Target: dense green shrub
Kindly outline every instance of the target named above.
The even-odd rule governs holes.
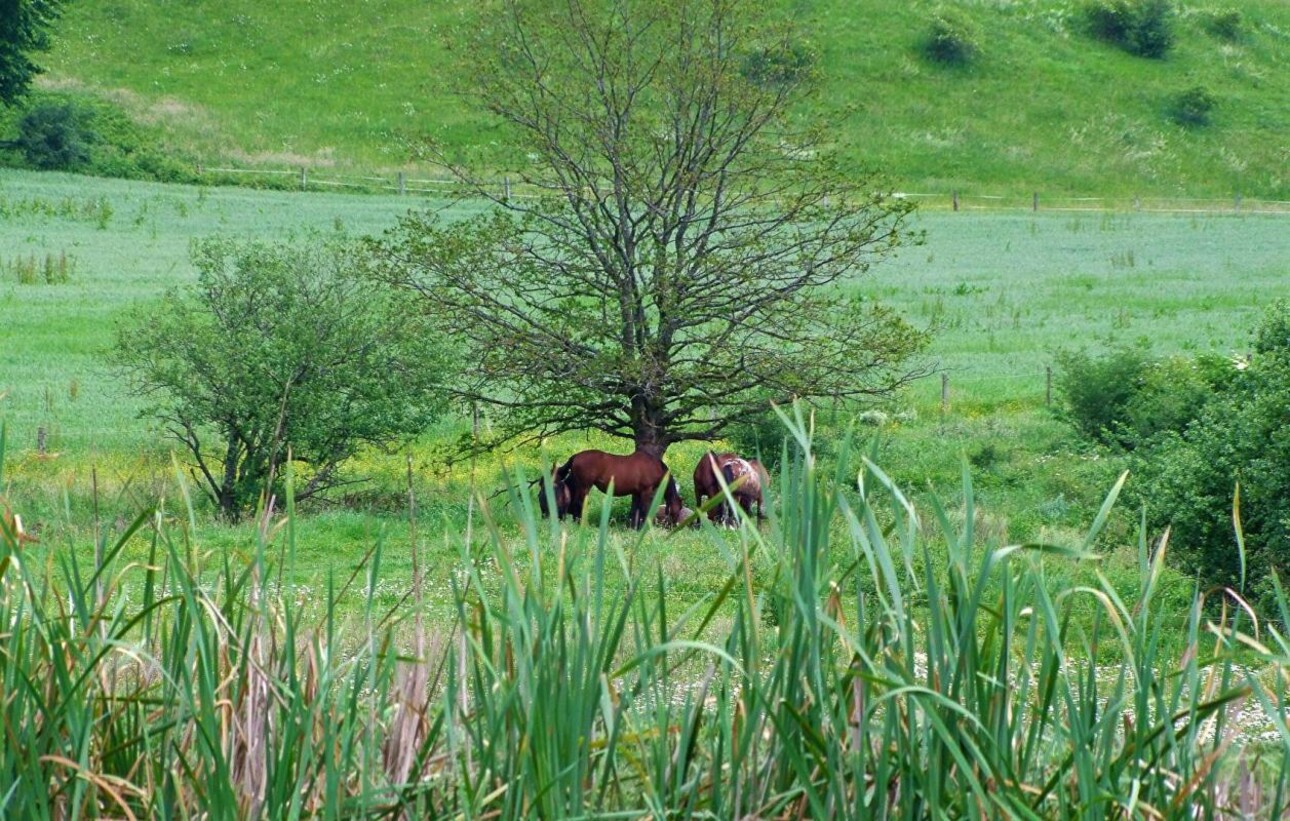
[[[1127,444],[1122,431],[1128,416],[1128,407],[1138,394],[1151,361],[1146,350],[1136,347],[1123,347],[1098,358],[1085,351],[1060,351],[1055,355],[1056,369],[1054,384],[1065,416],[1082,435],[1105,444]]]
[[[14,143],[28,166],[41,170],[59,170],[70,171],[83,169],[89,163],[91,146],[96,137],[91,127],[92,115],[81,106],[68,102],[46,102],[34,104],[19,119],[17,125],[18,135]]]
[[[1199,17],[1202,28],[1213,36],[1232,42],[1239,41],[1244,36],[1244,22],[1241,13],[1238,9],[1228,7],[1201,11]]]
[[[1089,32],[1092,36],[1117,46],[1131,54],[1144,57],[1158,59],[1165,57],[1174,44],[1173,22],[1174,10],[1169,0],[1096,0],[1084,9]]]
[[[1199,127],[1207,125],[1211,122],[1211,113],[1217,103],[1215,96],[1203,86],[1195,86],[1176,95],[1170,104],[1169,113],[1170,119],[1179,125],[1186,127]]]
[[[59,95],[42,95],[33,98],[25,109],[7,118],[0,118],[0,130],[16,134],[15,138],[1,143],[0,163],[42,170],[76,171],[101,176],[169,182],[196,182],[194,164],[170,152],[152,129],[135,121],[119,107],[109,103]]]
[[[1063,351],[1056,354],[1057,370],[1055,382],[1065,416],[1081,434],[1100,443],[1130,450],[1148,444],[1167,432],[1179,432],[1199,416],[1209,399],[1233,378],[1235,372],[1229,360],[1216,356],[1154,358],[1142,347],[1124,347],[1099,357],[1083,351]]]
[[[980,32],[974,21],[952,8],[940,7],[933,11],[927,32],[920,46],[921,53],[930,61],[946,65],[967,65],[980,54]]]
[[[1254,334],[1254,350],[1247,363],[1228,364],[1226,377],[1202,408],[1197,419],[1184,429],[1161,436],[1152,446],[1134,452],[1133,469],[1138,478],[1137,494],[1155,528],[1172,527],[1171,550],[1183,568],[1199,576],[1203,584],[1241,585],[1241,557],[1233,547],[1232,501],[1239,482],[1240,510],[1247,548],[1245,575],[1251,595],[1266,602],[1271,594],[1270,573],[1290,570],[1290,463],[1290,306],[1280,301],[1270,308]]]

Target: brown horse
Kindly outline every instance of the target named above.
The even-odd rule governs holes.
[[[633,527],[642,527],[648,516],[648,510],[659,487],[666,480],[663,503],[667,518],[674,524],[681,519],[682,502],[676,484],[662,460],[639,450],[626,456],[607,453],[599,450],[586,450],[573,455],[564,465],[554,468],[551,478],[557,517],[568,514],[581,518],[587,495],[593,487],[607,493],[612,482],[614,495],[632,495],[630,522]],[[549,515],[546,492],[539,494],[539,503],[544,515]]]
[[[754,459],[744,459],[734,452],[715,453],[709,450],[701,459],[694,472],[695,504],[698,509],[706,498],[721,498],[722,490],[718,475],[725,479],[727,486],[731,486],[740,476],[747,476],[740,485],[732,490],[732,496],[750,516],[752,503],[756,501],[758,521],[762,519],[763,490],[769,485],[769,475],[760,462]],[[708,511],[709,519],[715,523],[734,523],[733,512],[724,500]],[[731,465],[731,472],[728,476],[724,470]]]

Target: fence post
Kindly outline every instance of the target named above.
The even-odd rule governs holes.
[[[957,190],[952,192],[952,205],[953,211],[957,212],[959,209],[959,196]]]
[[[1235,195],[1235,210],[1238,214],[1241,210],[1242,204],[1242,194],[1238,191]]]
[[[301,190],[307,190],[307,168],[302,166],[300,170],[300,182]]]
[[[1045,366],[1046,375],[1045,402],[1046,406],[1050,406],[1052,402],[1052,368],[1050,364]]]
[[[37,430],[37,443],[38,453],[43,456],[46,452],[46,429],[41,425]]]
[[[1039,196],[1038,192],[1034,192],[1032,199],[1032,211],[1037,212],[1039,208]]]
[[[504,201],[510,202],[511,197],[511,188],[509,178],[509,176],[504,176],[503,183],[504,190],[503,195]]]
[[[942,415],[948,414],[949,402],[949,378],[948,373],[942,373],[941,378],[941,411]]]
[[[403,171],[399,171],[397,177],[398,194],[401,196],[405,195],[406,191],[406,185],[405,174]]]

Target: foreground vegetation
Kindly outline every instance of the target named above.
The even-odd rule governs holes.
[[[1071,585],[1065,567],[1097,561],[1093,546],[1121,486],[1117,483],[1080,544],[1074,549],[999,543],[976,532],[973,489],[965,476],[960,499],[922,521],[901,491],[870,461],[856,474],[821,472],[800,416],[780,473],[780,503],[763,533],[746,525],[728,558],[724,581],[691,609],[675,609],[660,568],[643,562],[602,508],[598,525],[566,527],[536,520],[532,503],[512,495],[524,537],[518,545],[502,539],[487,505],[470,522],[485,541],[450,532],[463,560],[453,588],[456,617],[443,627],[425,621],[420,574],[396,607],[380,607],[373,594],[386,547],[377,541],[356,574],[329,579],[317,622],[295,603],[298,591],[280,581],[300,549],[293,510],[265,512],[252,559],[244,567],[194,541],[185,510],[146,509],[117,534],[102,533],[92,566],[63,551],[43,574],[27,560],[18,510],[6,510],[0,537],[0,662],[6,742],[0,749],[0,810],[13,819],[62,815],[337,817],[428,815],[572,817],[616,815],[903,817],[982,815],[1013,817],[1277,817],[1287,809],[1287,643],[1277,628],[1252,624],[1235,594],[1192,594],[1181,655],[1164,652],[1158,585],[1168,544],[1137,541],[1138,585],[1130,598],[1099,574],[1091,585]],[[348,586],[363,587],[365,606],[348,625],[333,604]],[[1247,735],[1252,712],[1279,731],[1254,744]],[[620,596],[605,584],[614,565],[635,579]],[[135,542],[147,550],[146,564],[121,560]],[[1087,602],[1097,615],[1091,624],[1073,616]],[[638,581],[656,576],[659,587],[648,593]]]
[[[837,135],[851,164],[884,169],[903,191],[948,195],[951,190],[980,193],[1181,196],[1289,198],[1282,136],[1290,127],[1286,83],[1290,12],[1280,0],[1168,3],[1170,42],[1162,60],[1136,55],[1090,31],[1087,8],[1153,5],[1075,0],[893,4],[872,0],[774,3],[811,31],[801,50],[816,55],[825,84],[821,110],[840,113]],[[107,109],[95,128],[106,144],[95,161],[105,173],[133,173],[191,182],[197,167],[257,166],[296,173],[259,179],[264,184],[293,185],[302,166],[357,176],[381,169],[423,170],[416,150],[428,136],[446,145],[458,159],[488,158],[499,167],[514,166],[497,127],[447,91],[460,79],[460,48],[493,10],[482,4],[389,0],[376,9],[364,5],[234,0],[218,5],[180,4],[162,14],[144,0],[70,3],[57,27],[41,91],[52,104],[70,100]],[[971,56],[961,63],[928,55],[928,37],[938,37]]]

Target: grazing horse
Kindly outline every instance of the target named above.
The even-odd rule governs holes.
[[[695,469],[693,476],[696,509],[701,507],[706,498],[719,498],[722,494],[720,484],[717,478],[726,462],[739,458],[737,454],[729,452],[718,454],[708,450],[701,459]],[[724,521],[728,518],[725,503],[723,502],[708,510],[709,520],[715,523]]]
[[[561,518],[566,514],[581,517],[587,495],[593,487],[607,493],[612,482],[614,495],[632,495],[630,522],[633,527],[640,528],[647,518],[649,507],[660,485],[665,481],[664,504],[667,519],[674,523],[681,520],[682,502],[676,484],[662,460],[639,450],[626,456],[607,453],[599,450],[586,450],[575,454],[563,465],[554,468],[551,477],[557,516]],[[546,492],[538,496],[543,515],[549,515]]]
[[[722,490],[718,475],[725,479],[727,486],[731,486],[740,476],[747,476],[739,487],[732,490],[732,496],[750,516],[752,502],[756,501],[758,521],[762,519],[763,489],[769,485],[769,475],[760,462],[754,459],[744,459],[734,452],[716,453],[708,451],[701,459],[694,472],[695,503],[696,508],[701,506],[705,498],[721,498]],[[726,502],[722,501],[708,511],[709,519],[715,523],[733,523],[734,517]],[[725,473],[726,466],[731,466],[732,470],[730,474]]]
[[[760,524],[763,517],[763,489],[769,479],[767,472],[760,462],[754,459],[748,460],[737,457],[726,462],[722,467],[722,475],[727,485],[731,490],[731,494],[747,516],[751,516],[753,501],[757,506],[757,519]]]

